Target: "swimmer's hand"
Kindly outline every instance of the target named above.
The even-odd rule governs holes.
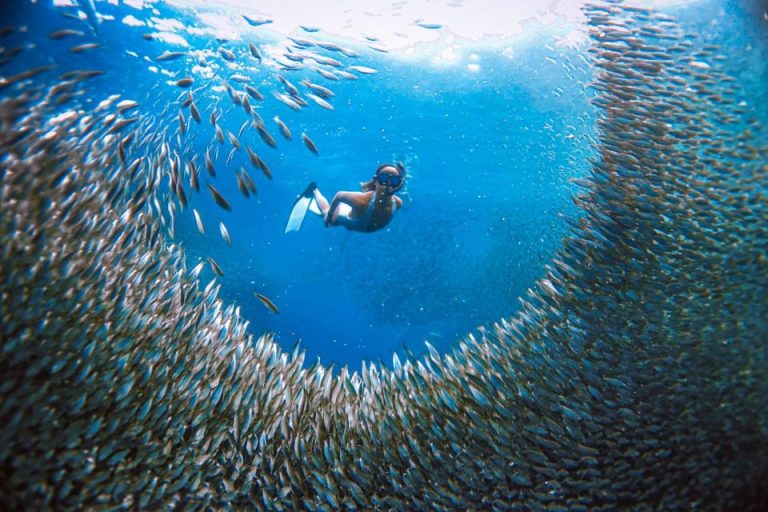
[[[339,201],[338,201],[334,198],[330,205],[327,213],[324,220],[325,224],[326,227],[331,225],[331,224],[333,217],[335,211],[338,206]]]

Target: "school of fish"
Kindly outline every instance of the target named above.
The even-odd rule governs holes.
[[[84,70],[56,78],[50,65],[0,79],[0,276],[0,507],[4,510],[533,510],[761,510],[768,497],[768,325],[768,224],[766,131],[743,104],[739,84],[720,70],[718,47],[704,47],[668,15],[608,0],[584,7],[590,29],[596,107],[600,110],[598,154],[576,200],[582,212],[544,276],[525,298],[519,314],[467,338],[452,353],[394,358],[390,367],[366,363],[359,373],[307,364],[299,347],[285,353],[269,335],[253,336],[236,306],[217,298],[221,268],[209,257],[216,276],[204,286],[198,280],[203,264],[188,270],[182,246],[172,243],[173,215],[200,190],[197,156],[183,153],[190,122],[203,123],[193,92],[199,77],[174,81],[183,89],[176,132],[166,117],[145,116],[139,103],[110,96],[95,108],[81,101],[93,72]],[[211,113],[212,141],[204,160],[211,179],[217,175],[215,152],[228,143],[239,153],[237,134],[217,129],[221,108]],[[263,142],[274,141],[245,94],[228,86],[230,100],[249,115]],[[237,165],[242,194],[256,190],[245,168]],[[271,175],[258,153],[246,145],[247,158],[270,179]],[[309,98],[322,107],[332,95],[317,85]],[[287,83],[278,101],[303,108]],[[211,200],[226,210],[229,202],[208,182]],[[218,228],[226,243],[232,243],[223,222]],[[258,297],[276,314],[278,308],[264,295]],[[270,22],[246,17],[252,27]],[[204,221],[193,211],[201,234]]]

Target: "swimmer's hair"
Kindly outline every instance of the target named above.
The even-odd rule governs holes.
[[[404,167],[402,163],[398,162],[399,163],[393,164],[387,163],[379,165],[375,172],[373,177],[369,180],[364,182],[360,182],[360,189],[362,192],[366,192],[375,190],[375,186],[376,178],[381,169],[385,167],[393,167],[397,169],[403,179],[401,184],[395,191],[399,190],[404,184],[406,176],[406,172]]]
[[[375,178],[373,178],[369,180],[364,182],[360,182],[360,189],[362,192],[366,192],[375,190]]]

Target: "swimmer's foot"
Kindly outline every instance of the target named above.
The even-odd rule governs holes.
[[[307,187],[303,193],[302,194],[303,197],[314,197],[314,190],[318,188],[315,181],[312,181]]]
[[[324,216],[319,204],[318,203],[318,196],[327,209],[327,202],[318,189],[316,182],[312,181],[307,187],[301,196],[311,199],[309,205],[309,211],[319,216]]]

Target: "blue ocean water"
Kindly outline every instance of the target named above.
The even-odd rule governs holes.
[[[310,360],[320,357],[323,363],[359,367],[362,360],[390,360],[393,352],[407,348],[419,354],[426,339],[440,351],[449,351],[463,336],[516,311],[518,298],[540,277],[569,227],[564,218],[579,215],[571,198],[578,190],[569,180],[586,174],[591,157],[597,111],[589,104],[592,73],[584,47],[559,46],[556,41],[575,28],[568,24],[526,23],[511,55],[492,45],[466,41],[462,51],[480,66],[474,73],[465,66],[431,66],[428,61],[403,59],[321,31],[311,36],[334,41],[361,53],[355,58],[324,52],[348,65],[365,65],[379,72],[352,80],[325,81],[310,69],[291,71],[265,66],[235,66],[247,59],[247,41],[262,46],[286,40],[267,25],[247,28],[245,39],[225,41],[184,29],[203,26],[196,10],[160,3],[146,4],[142,9],[96,1],[101,20],[97,35],[88,34],[87,23],[62,16],[73,8],[23,3],[5,8],[8,21],[27,26],[26,40],[35,41],[23,66],[55,62],[63,69],[101,69],[107,74],[94,80],[102,94],[91,99],[96,104],[111,93],[140,102],[143,115],[156,116],[156,130],[176,131],[180,90],[171,83],[182,76],[195,76],[194,95],[203,117],[199,126],[186,116],[190,132],[189,152],[198,155],[202,192],[190,192],[190,207],[176,214],[174,241],[186,247],[189,268],[210,255],[224,269],[219,297],[240,307],[253,335],[271,331],[287,350],[300,341]],[[337,190],[355,190],[381,163],[401,161],[409,171],[402,209],[384,231],[367,234],[325,228],[319,218],[308,217],[300,233],[283,233],[292,201],[313,180],[329,199]],[[766,46],[759,47],[751,3],[710,1],[676,7],[675,13],[733,58],[727,64],[753,95],[756,112],[766,119]],[[266,100],[253,103],[277,141],[276,150],[263,145],[255,130],[247,129],[240,140],[254,149],[272,169],[271,181],[252,168],[244,151],[236,152],[230,164],[224,163],[232,146],[218,143],[208,117],[215,105],[222,114],[218,125],[236,134],[248,118],[241,108],[234,108],[221,84],[234,72],[249,75]],[[305,77],[334,90],[333,112],[312,104],[296,113],[270,94],[281,89],[278,73],[297,84]],[[221,46],[236,52],[237,62],[231,66],[219,57],[208,57],[209,80],[194,57],[158,63],[162,51],[217,51]],[[70,42],[50,40],[48,32],[69,27],[86,31],[85,40],[99,40],[101,48],[81,54],[69,53]],[[190,48],[142,38],[159,19],[176,21]],[[234,173],[242,164],[256,181],[258,196],[245,199],[238,191]],[[203,156],[207,147],[220,147],[214,180],[204,171]],[[231,203],[231,213],[218,208],[204,188],[212,183]],[[293,141],[282,140],[271,119],[277,114],[293,131]],[[306,132],[320,149],[318,157],[301,144],[300,133]],[[271,313],[253,294],[265,294],[279,307],[279,314]],[[224,222],[232,236],[231,248],[218,235],[218,222]],[[191,208],[198,209],[205,224],[205,236],[197,232]],[[436,43],[418,43],[420,50],[439,52],[445,36]],[[120,22],[128,14],[149,26],[133,27]],[[214,277],[208,265],[201,275],[201,287]]]
[[[530,145],[532,133],[547,137],[540,112],[533,106],[530,92],[505,87],[505,70],[484,82],[450,86],[467,78],[393,66],[382,60],[369,63],[382,71],[372,77],[334,87],[339,97],[333,114],[317,109],[295,115],[276,109],[289,124],[303,126],[321,150],[317,159],[297,142],[280,144],[279,162],[272,165],[275,183],[262,183],[257,204],[232,205],[236,215],[207,212],[226,221],[235,240],[231,249],[213,237],[214,248],[198,240],[190,217],[184,234],[193,253],[212,251],[219,262],[235,271],[224,278],[223,296],[235,299],[254,324],[275,332],[286,346],[300,338],[310,357],[319,354],[325,362],[357,365],[362,359],[386,358],[405,345],[419,351],[424,338],[445,350],[461,335],[492,319],[513,313],[515,298],[531,285],[556,247],[564,225],[556,214],[569,209],[566,174],[580,172],[557,160],[571,141],[552,135],[547,148]],[[356,190],[359,182],[369,178],[381,162],[402,161],[410,172],[402,209],[384,231],[366,234],[324,228],[319,218],[307,218],[301,233],[282,233],[293,197],[314,179],[329,199],[336,190]],[[266,294],[281,307],[280,315],[273,315],[251,297],[255,290]],[[233,180],[229,196],[236,195]]]
[[[273,331],[287,348],[300,339],[310,358],[318,354],[324,363],[359,365],[363,359],[390,359],[393,352],[404,347],[421,352],[423,339],[446,351],[460,336],[491,320],[514,313],[516,299],[538,277],[562,235],[564,224],[557,214],[570,210],[568,177],[584,171],[584,159],[567,160],[580,152],[573,140],[565,138],[567,124],[588,125],[590,113],[586,102],[561,103],[561,108],[570,112],[567,118],[553,119],[538,92],[509,86],[509,64],[492,55],[482,56],[491,69],[480,78],[462,73],[415,68],[370,56],[365,63],[381,71],[375,75],[333,85],[337,96],[334,113],[312,108],[295,114],[282,105],[265,105],[262,116],[266,119],[277,113],[297,132],[305,129],[321,150],[317,158],[297,142],[279,141],[278,151],[265,154],[275,176],[273,183],[259,183],[258,201],[235,199],[232,216],[213,207],[204,213],[210,218],[225,220],[235,241],[230,249],[215,236],[200,240],[190,215],[179,232],[193,255],[210,254],[231,271],[223,278],[222,296],[239,302],[255,327]],[[313,180],[330,199],[336,190],[356,190],[360,181],[368,179],[380,163],[402,161],[408,170],[408,184],[401,194],[406,204],[384,231],[367,234],[324,228],[319,218],[309,217],[300,233],[282,233],[294,196]],[[267,295],[282,309],[274,316],[252,295],[255,290]],[[224,186],[228,197],[237,195],[234,180]],[[230,123],[232,131],[242,121]]]

